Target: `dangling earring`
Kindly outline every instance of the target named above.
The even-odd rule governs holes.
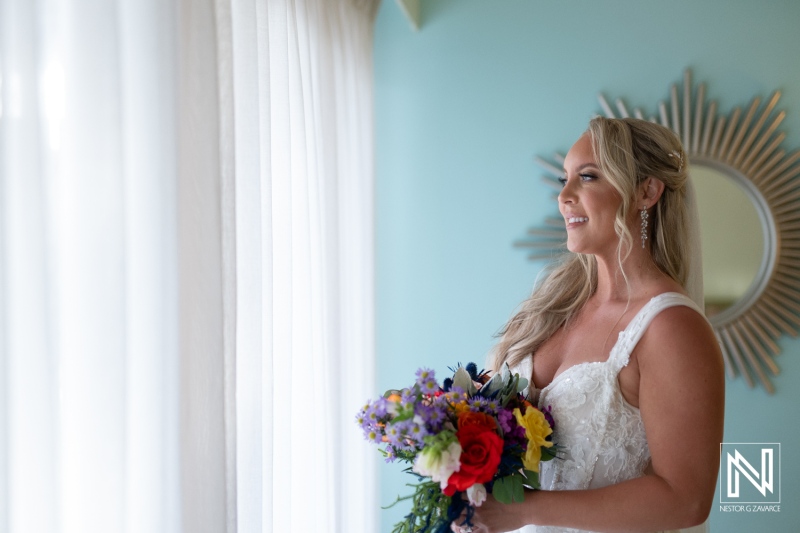
[[[645,249],[645,241],[648,239],[647,234],[648,218],[649,216],[647,211],[647,207],[648,206],[644,205],[640,212],[641,222],[641,240],[642,248]]]

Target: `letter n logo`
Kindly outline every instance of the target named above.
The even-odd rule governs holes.
[[[779,481],[780,477],[780,443],[723,443],[721,447],[722,464],[720,471],[720,500],[724,503],[780,503]],[[774,474],[778,466],[778,476]]]

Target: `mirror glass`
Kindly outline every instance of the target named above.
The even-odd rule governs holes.
[[[698,200],[701,228],[703,272],[706,315],[710,317],[726,309],[738,301],[748,290],[755,280],[765,254],[765,247],[762,226],[756,207],[744,188],[733,179],[716,169],[703,165],[695,164],[690,168]]]

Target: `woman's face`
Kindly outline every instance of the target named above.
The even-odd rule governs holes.
[[[614,230],[616,212],[621,203],[621,197],[599,169],[594,157],[590,134],[584,133],[567,153],[564,164],[565,176],[562,180],[563,187],[558,197],[560,211],[565,220],[568,237],[567,246],[570,251],[577,253],[600,255],[607,255],[616,252],[619,239]]]

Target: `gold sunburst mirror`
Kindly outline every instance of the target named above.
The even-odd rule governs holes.
[[[781,94],[778,90],[765,102],[757,95],[745,110],[737,106],[728,114],[719,113],[716,101],[706,102],[706,84],[692,85],[691,72],[686,70],[681,95],[677,85],[671,85],[669,102],[659,102],[655,115],[647,115],[637,108],[631,114],[621,98],[614,101],[614,108],[601,93],[598,97],[604,114],[609,117],[635,117],[660,123],[678,133],[691,164],[690,170],[700,204],[706,307],[708,316],[722,349],[728,377],[741,376],[752,389],[757,381],[771,394],[775,390],[769,376],[780,373],[774,358],[781,351],[776,341],[784,334],[797,336],[800,325],[800,191],[798,187],[800,149],[788,154],[780,147],[787,134],[777,129],[785,117],[785,111],[774,111]],[[545,219],[545,227],[530,228],[527,238],[514,245],[530,249],[529,258],[534,260],[551,259],[565,250],[566,232],[561,216]],[[550,160],[538,157],[536,161],[546,171],[542,181],[559,191],[558,178],[563,176],[563,155],[556,153]]]

